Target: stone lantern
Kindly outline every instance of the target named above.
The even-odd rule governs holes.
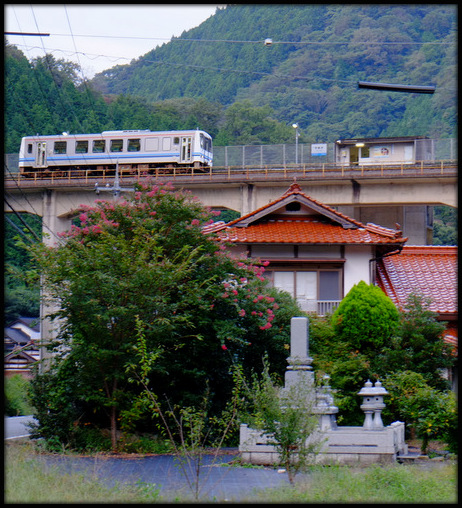
[[[381,417],[381,413],[385,405],[383,401],[383,396],[389,393],[384,389],[379,380],[373,386],[370,380],[368,380],[358,394],[364,398],[361,407],[365,414],[365,420],[363,426],[364,430],[378,430],[384,427]]]

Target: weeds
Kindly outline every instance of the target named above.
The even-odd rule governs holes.
[[[417,465],[406,465],[372,466],[365,468],[353,468],[345,466],[311,466],[307,475],[300,476],[293,486],[266,490],[254,495],[249,494],[242,502],[292,503],[455,503],[457,499],[457,466],[455,462],[448,461],[428,469],[423,469]],[[63,474],[57,466],[45,467],[41,456],[36,453],[31,443],[8,443],[5,448],[4,500],[7,504],[20,503],[151,503],[164,503],[159,484],[140,481],[133,485],[120,484],[112,488],[105,487],[96,477],[96,469],[89,473]],[[179,485],[174,501],[181,503],[191,498],[181,493],[181,485]],[[252,484],[251,469],[248,473],[249,491]]]

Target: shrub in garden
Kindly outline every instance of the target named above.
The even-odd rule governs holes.
[[[185,407],[199,404],[208,382],[211,403],[217,412],[221,411],[232,390],[231,366],[241,364],[248,373],[259,357],[267,352],[276,370],[285,370],[285,344],[289,342],[290,318],[298,313],[298,307],[275,290],[268,290],[263,276],[264,264],[233,259],[213,234],[204,234],[202,226],[212,221],[213,215],[188,193],[175,192],[171,186],[151,186],[149,182],[138,186],[136,192],[124,202],[96,201],[94,206],[82,207],[78,223],[61,235],[61,241],[52,247],[41,245],[30,248],[42,273],[48,297],[56,303],[58,309],[51,317],[60,319],[63,324],[56,341],[48,347],[55,354],[51,370],[38,379],[34,386],[40,427],[63,436],[73,436],[71,430],[83,425],[110,428],[113,449],[117,446],[120,413],[130,408],[137,393],[137,387],[129,383],[126,368],[134,359],[136,320],[142,321],[149,351],[163,351],[149,375],[154,393],[165,394],[172,404]],[[137,414],[141,421],[147,414]]]

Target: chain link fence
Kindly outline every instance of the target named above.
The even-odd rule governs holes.
[[[214,146],[213,163],[214,167],[243,167],[281,165],[298,164],[319,164],[335,162],[335,143],[305,144],[299,143],[298,146],[294,144],[224,146]],[[453,138],[446,139],[428,139],[416,140],[416,161],[457,160],[457,139]],[[5,174],[18,172],[18,154],[5,154]],[[298,154],[295,153],[298,147]]]
[[[312,164],[335,163],[335,143],[313,144],[299,144],[257,145],[227,146],[214,146],[214,166],[219,167],[223,166],[242,167],[298,164]],[[452,138],[448,139],[428,139],[416,140],[416,161],[453,160],[457,159],[457,139]],[[323,154],[319,155],[319,147]],[[298,154],[295,153],[298,147]]]

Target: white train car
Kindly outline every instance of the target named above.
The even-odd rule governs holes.
[[[212,140],[209,134],[200,130],[164,131],[134,130],[119,130],[117,131],[105,131],[99,134],[65,134],[50,136],[31,136],[22,138],[19,156],[19,171],[24,174],[45,173],[52,171],[95,170],[115,170],[116,166],[123,170],[139,170],[148,172],[157,168],[172,169],[176,167],[183,168],[205,169],[212,167]]]

